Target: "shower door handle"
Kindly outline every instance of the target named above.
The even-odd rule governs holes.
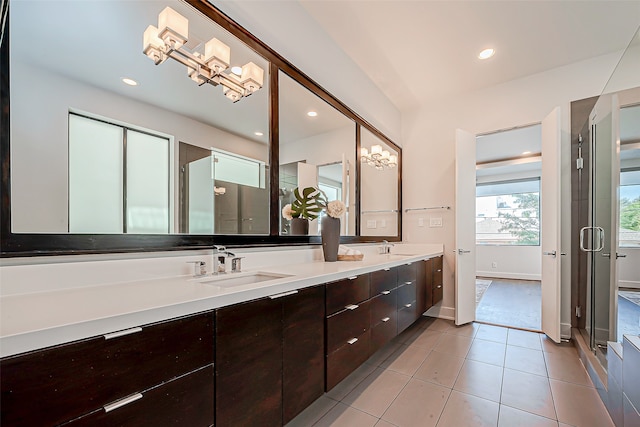
[[[604,247],[604,243],[605,235],[603,227],[592,226],[594,227],[582,227],[580,231],[580,249],[584,252],[600,252]],[[589,249],[584,246],[584,238],[586,230],[593,230],[594,232],[598,231],[599,238],[598,247],[596,248]]]

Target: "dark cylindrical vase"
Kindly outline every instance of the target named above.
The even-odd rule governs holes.
[[[291,219],[290,230],[290,235],[308,235],[309,227],[309,221],[306,219],[297,217]]]
[[[324,216],[322,219],[321,233],[324,258],[325,262],[333,262],[337,261],[338,250],[340,237],[340,219],[328,216]]]

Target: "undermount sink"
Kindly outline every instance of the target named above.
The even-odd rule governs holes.
[[[291,276],[291,275],[266,272],[251,272],[249,273],[228,273],[216,276],[212,276],[199,280],[200,283],[204,284],[217,286],[221,288],[228,288],[258,283],[265,282]]]

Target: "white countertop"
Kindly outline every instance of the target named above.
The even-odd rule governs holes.
[[[402,247],[402,254],[380,255],[366,254],[363,261],[323,262],[319,261],[260,268],[253,271],[287,275],[273,280],[228,288],[223,288],[202,282],[213,277],[195,279],[191,276],[178,276],[61,290],[4,296],[0,298],[0,358],[50,346],[209,310],[258,298],[307,287],[410,262],[441,255],[443,251],[442,244],[415,245]],[[233,277],[233,273],[227,273],[227,277]]]

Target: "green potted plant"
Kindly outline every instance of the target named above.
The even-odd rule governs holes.
[[[300,191],[298,187],[294,191],[295,200],[290,204],[285,205],[282,210],[283,217],[291,221],[291,235],[304,235],[308,234],[309,221],[317,219],[320,214],[327,204],[326,195],[320,190],[314,187],[307,187]]]

